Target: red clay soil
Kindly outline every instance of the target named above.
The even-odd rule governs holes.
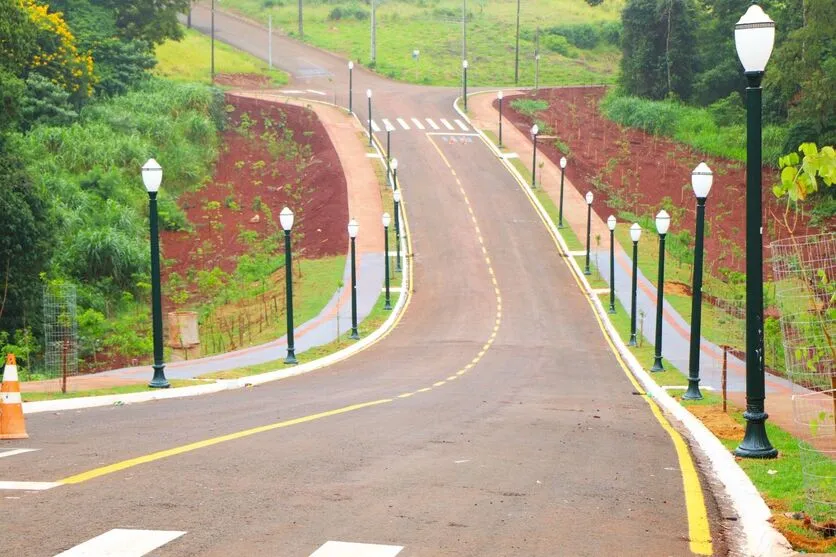
[[[263,89],[272,87],[272,83],[269,77],[263,75],[248,73],[243,73],[227,74],[215,74],[214,83],[217,85],[247,89]]]
[[[294,252],[309,259],[344,253],[346,248],[345,228],[348,221],[347,184],[338,156],[323,126],[313,111],[304,108],[227,95],[229,118],[212,181],[196,191],[185,193],[178,200],[194,230],[190,232],[164,232],[161,239],[165,259],[173,262],[163,268],[164,280],[174,272],[185,278],[193,271],[210,270],[217,266],[227,273],[234,272],[239,257],[250,249],[240,238],[241,231],[255,231],[261,240],[280,231],[279,213],[286,205],[294,211]],[[270,154],[270,144],[261,137],[267,130],[265,124],[280,137],[286,132],[298,146],[297,150],[287,141],[282,155]],[[281,251],[284,245],[276,245],[277,251]],[[167,311],[173,305],[167,300]],[[243,130],[249,124],[249,132]]]
[[[695,199],[690,184],[691,171],[699,162],[705,161],[714,172],[714,182],[707,204],[706,267],[714,273],[723,268],[744,272],[745,220],[745,164],[702,154],[688,146],[635,129],[622,127],[600,115],[598,104],[606,91],[604,87],[544,89],[524,97],[546,100],[550,107],[538,115],[569,148],[567,176],[580,191],[593,191],[595,195],[594,211],[604,219],[617,210],[625,210],[638,215],[655,215],[662,206],[662,200],[668,196],[675,207],[686,208],[682,214],[673,214],[671,233],[687,229],[693,238],[695,223]],[[782,218],[785,207],[770,191],[779,178],[777,168],[763,167],[764,245],[788,235],[786,228],[777,222],[774,214]],[[533,119],[515,111],[508,101],[502,111],[519,130],[528,135]],[[538,142],[538,149],[556,164],[563,155],[549,139]],[[795,235],[816,234],[822,230],[807,227],[807,217],[802,217],[795,230]],[[767,250],[764,269],[769,277],[771,272]]]

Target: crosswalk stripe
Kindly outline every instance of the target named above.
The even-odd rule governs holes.
[[[411,119],[414,124],[418,129],[423,130],[425,129],[424,125],[421,123],[419,119],[413,117]]]
[[[374,132],[380,132],[381,130],[377,124],[374,120],[371,120],[371,122],[372,128]]]
[[[406,121],[401,118],[397,118],[397,122],[401,125],[404,130],[410,130],[410,128]]]
[[[8,457],[29,452],[37,451],[39,449],[18,448],[20,449],[12,449],[8,450],[0,451],[0,458]]]
[[[453,130],[455,129],[447,120],[442,118],[441,120],[440,118],[441,123],[449,130]]]
[[[395,127],[393,126],[389,120],[384,118],[382,121],[384,126],[384,130],[387,131],[394,131]]]
[[[59,554],[55,557],[111,557],[115,556],[124,557],[141,557],[170,542],[182,536],[186,532],[178,531],[170,531],[127,529],[113,529]]]
[[[430,126],[433,130],[438,130],[440,129],[438,125],[430,118],[425,118],[426,121]]]
[[[460,120],[459,119],[455,119],[455,122],[459,127],[462,131],[468,131],[468,127]]]
[[[54,482],[44,482],[22,481],[0,481],[0,491],[12,490],[27,491],[43,491],[57,487],[62,484]]]
[[[356,543],[348,542],[328,541],[309,556],[312,557],[395,557],[402,551],[403,547],[399,546]]]

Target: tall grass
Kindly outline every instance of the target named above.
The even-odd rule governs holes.
[[[673,100],[655,101],[634,97],[622,96],[613,91],[606,95],[600,105],[601,112],[608,118],[622,125],[639,128],[652,134],[671,138],[688,145],[706,154],[746,162],[746,131],[744,122],[726,122],[715,116],[709,108],[691,107]],[[782,152],[787,130],[778,126],[765,126],[763,130],[763,160],[768,164],[776,164]]]

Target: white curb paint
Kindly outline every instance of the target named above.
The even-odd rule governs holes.
[[[29,491],[45,491],[57,487],[62,484],[51,482],[40,482],[18,481],[0,481],[0,491],[6,490]]]
[[[312,557],[395,557],[402,551],[403,547],[399,546],[370,544],[346,542],[333,541],[329,541],[322,546],[309,556]]]
[[[162,546],[182,536],[185,532],[175,531],[113,529],[59,554],[54,557],[141,557]]]
[[[22,448],[18,449],[7,450],[0,453],[0,458],[15,456],[15,455],[22,454],[39,450],[40,449],[33,449]]]
[[[203,395],[265,383],[307,373],[332,365],[350,357],[376,342],[391,329],[406,305],[411,286],[408,281],[409,273],[408,243],[403,242],[402,259],[401,290],[407,293],[399,297],[388,318],[379,328],[359,341],[337,352],[308,363],[263,374],[232,380],[219,380],[210,384],[125,394],[75,398],[23,403],[24,414],[51,412],[145,402],[150,401]],[[340,110],[345,108],[323,101],[309,100],[305,102],[322,104]],[[376,141],[373,145],[382,164],[385,159]],[[353,116],[358,124],[362,125],[363,121],[354,112]],[[404,229],[403,236],[410,234],[410,230]]]
[[[654,399],[665,411],[679,421],[708,460],[713,473],[722,485],[738,517],[738,523],[744,535],[744,539],[728,539],[729,543],[736,545],[741,554],[750,557],[789,557],[797,555],[785,538],[770,524],[771,512],[749,478],[737,464],[732,454],[696,417],[658,386],[626,346],[606,315],[606,310],[598,297],[592,294],[592,289],[575,260],[569,256],[568,261],[581,281],[610,338],[634,376],[643,386],[647,395]],[[568,247],[554,224],[526,181],[513,166],[503,159],[498,149],[483,133],[474,126],[489,147],[500,159],[521,185],[556,238],[563,253],[569,253]],[[453,108],[466,120],[472,124],[469,119],[457,106],[458,97],[453,103]],[[497,91],[484,91],[493,94]]]
[[[519,155],[516,153],[507,153],[505,154],[501,154],[500,157],[506,159],[519,158]]]

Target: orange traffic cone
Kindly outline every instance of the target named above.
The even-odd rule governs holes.
[[[26,432],[15,355],[10,353],[7,357],[2,385],[0,385],[0,439],[25,439],[29,437]]]

